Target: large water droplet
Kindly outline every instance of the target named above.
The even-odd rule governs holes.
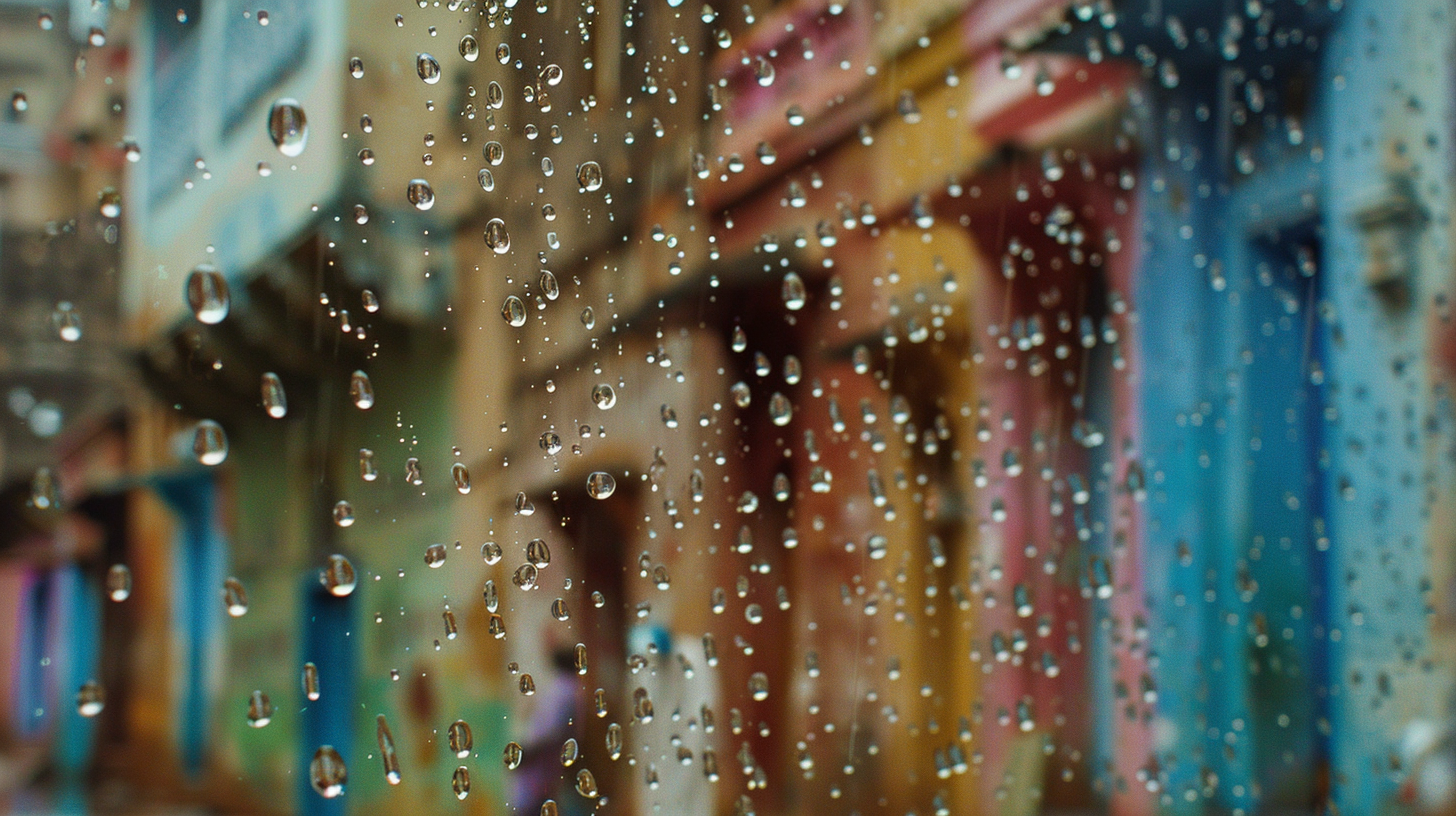
[[[799,274],[793,271],[786,273],[782,281],[781,296],[786,308],[792,311],[797,311],[804,307],[807,295],[805,283]]]
[[[343,794],[347,780],[347,770],[344,760],[337,750],[330,745],[324,745],[317,749],[310,764],[309,772],[311,785],[316,792],[325,798],[335,798]]]
[[[438,569],[445,563],[447,556],[447,551],[445,545],[437,543],[428,546],[424,558],[426,565],[433,569]]]
[[[437,60],[428,53],[422,52],[417,54],[416,63],[417,75],[427,84],[435,84],[439,82],[441,74],[440,66]]]
[[[577,181],[582,192],[593,192],[600,189],[603,183],[603,174],[602,169],[596,161],[587,161],[577,167]]]
[[[201,464],[208,466],[217,466],[226,460],[228,453],[228,442],[225,432],[219,424],[211,420],[201,420],[194,429],[192,448],[194,455]]]
[[[346,597],[354,591],[357,585],[357,578],[355,570],[352,564],[345,556],[338,554],[329,555],[328,564],[320,573],[320,582],[331,594],[337,597]]]
[[[132,590],[132,575],[130,569],[125,564],[114,564],[108,571],[106,579],[106,590],[109,598],[114,602],[121,602],[128,599]]]
[[[392,734],[387,723],[385,716],[381,714],[376,717],[376,737],[387,783],[391,785],[398,785],[401,780],[401,775],[397,751]]]
[[[616,486],[615,480],[611,474],[601,471],[595,471],[588,476],[586,484],[587,493],[593,498],[601,500],[610,497],[615,490]]]
[[[317,666],[312,662],[306,662],[302,669],[302,687],[306,697],[310,701],[317,701],[320,696],[320,681]]]
[[[260,690],[254,690],[250,695],[247,710],[247,722],[250,727],[261,728],[269,724],[273,713],[273,707],[267,694]]]
[[[288,157],[298,157],[305,149],[308,133],[307,120],[304,111],[296,100],[289,98],[277,100],[271,107],[268,119],[268,132],[271,140],[280,153]]]
[[[452,478],[458,492],[463,495],[470,493],[472,488],[470,474],[465,464],[457,462],[452,465]]]
[[[76,342],[81,338],[82,334],[81,318],[79,313],[70,301],[61,301],[57,305],[52,315],[52,323],[59,337],[66,342]]]
[[[282,381],[276,373],[266,371],[261,378],[261,400],[267,414],[272,418],[281,419],[287,415],[287,400]]]
[[[435,195],[432,187],[429,182],[421,178],[415,178],[408,183],[406,192],[408,201],[418,210],[426,211],[432,208],[435,202]]]
[[[375,396],[371,381],[366,373],[361,370],[356,370],[351,376],[349,390],[351,399],[357,408],[364,410],[372,408],[375,402]]]
[[[616,396],[614,388],[610,384],[602,383],[594,387],[591,394],[592,401],[600,410],[607,410],[612,408],[616,403]]]
[[[452,789],[458,800],[464,800],[469,794],[471,785],[469,769],[465,766],[459,766],[454,772],[452,776]]]
[[[513,327],[519,328],[525,324],[527,317],[525,306],[522,300],[517,295],[508,295],[503,304],[501,313],[506,322]]]
[[[484,236],[485,243],[495,254],[504,254],[510,250],[510,238],[502,218],[492,218],[486,225]]]
[[[217,324],[227,316],[230,305],[229,291],[225,278],[215,267],[207,264],[199,264],[190,274],[186,282],[185,294],[189,305],[197,320],[205,324]]]
[[[472,35],[467,34],[462,37],[459,43],[459,53],[467,62],[474,62],[478,59],[479,53],[479,47],[477,39]]]
[[[503,760],[503,765],[506,770],[514,770],[519,767],[523,756],[523,750],[521,746],[514,741],[510,741],[504,746],[502,758]]]
[[[105,703],[105,692],[102,686],[95,680],[89,680],[82,685],[78,691],[76,700],[78,713],[84,717],[94,717],[103,711]]]
[[[473,736],[470,726],[464,720],[457,720],[449,726],[447,733],[448,743],[451,751],[455,753],[456,757],[463,759],[468,757],[473,749]]]
[[[483,559],[487,565],[494,565],[502,559],[503,555],[502,548],[495,541],[486,541],[482,546],[481,551]]]
[[[224,583],[223,591],[226,610],[230,616],[236,618],[245,615],[248,611],[248,600],[246,592],[241,582],[236,577],[228,577]]]

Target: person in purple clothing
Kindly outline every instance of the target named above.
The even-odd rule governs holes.
[[[563,768],[561,757],[563,743],[576,735],[579,714],[578,695],[579,689],[573,651],[564,647],[553,650],[550,678],[538,683],[534,701],[519,738],[524,754],[520,767],[511,774],[512,802],[520,814],[536,814],[545,799],[554,799],[562,816],[590,813],[584,799],[574,791],[575,768]]]

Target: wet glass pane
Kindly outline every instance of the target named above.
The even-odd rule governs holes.
[[[271,0],[10,0],[0,13],[0,529],[0,807],[15,813],[936,814],[1439,814],[1456,812],[1456,331],[1452,324],[1456,18],[1447,0]]]

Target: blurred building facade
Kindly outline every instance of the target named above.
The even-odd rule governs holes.
[[[1450,694],[1450,247],[1451,11],[1442,3],[1045,2],[750,3],[738,9],[646,5],[276,3],[266,10],[198,0],[123,9],[98,22],[54,12],[92,66],[126,42],[108,75],[127,88],[125,133],[83,137],[92,67],[45,117],[59,146],[135,141],[138,160],[67,185],[7,168],[7,182],[80,198],[4,216],[37,236],[108,186],[122,191],[121,219],[75,218],[87,249],[53,248],[58,264],[121,264],[115,287],[14,292],[42,324],[63,295],[79,306],[94,359],[125,347],[135,393],[84,411],[73,439],[4,470],[34,506],[36,468],[53,467],[69,522],[40,511],[35,545],[8,558],[11,733],[32,738],[22,773],[88,774],[64,793],[102,811],[145,802],[230,811],[538,810],[540,794],[499,759],[534,726],[559,706],[582,757],[559,772],[562,810],[590,809],[572,786],[586,767],[611,811],[801,813],[825,805],[885,813],[1409,813],[1430,807],[1410,733],[1446,729]],[[199,264],[222,270],[232,297],[226,319],[205,325],[188,312],[184,282]],[[347,795],[324,801],[308,785],[308,760],[328,743],[351,769]],[[289,100],[307,113],[308,139],[294,156],[272,144],[269,112]],[[581,645],[588,661],[573,702],[550,697],[554,655]],[[109,693],[93,729],[68,707],[71,689],[94,675]],[[204,418],[226,431],[226,462],[198,465],[192,435]],[[317,580],[333,553],[349,557],[360,586],[339,598]],[[54,384],[38,353],[14,352],[4,376]],[[100,600],[109,564],[128,564],[135,589],[121,604]],[[393,735],[402,777],[386,781],[375,724],[382,714]],[[227,577],[247,588],[246,614],[231,618],[218,598]],[[271,372],[287,394],[284,417],[269,415],[259,388]],[[456,719],[472,725],[474,749],[457,758],[444,735]],[[254,729],[246,716],[255,689],[270,695],[273,721]],[[598,502],[583,487],[593,472],[613,474],[616,492]],[[318,667],[317,701],[299,683],[305,662]],[[451,775],[463,765],[472,781],[458,805]],[[45,35],[28,9],[18,43]],[[16,324],[13,349],[45,334]],[[105,381],[77,357],[60,368]]]

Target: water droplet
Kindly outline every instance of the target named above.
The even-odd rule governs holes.
[[[267,124],[270,138],[280,153],[290,158],[299,156],[305,148],[308,134],[307,118],[300,104],[295,99],[285,98],[274,102],[270,110]]]
[[[634,692],[634,715],[638,721],[644,724],[649,723],[654,719],[654,706],[649,694],[645,688],[639,687]]]
[[[593,498],[601,500],[611,497],[616,487],[615,479],[608,473],[601,471],[595,471],[588,476],[586,484],[587,493]]]
[[[333,595],[337,597],[346,597],[354,591],[357,585],[357,578],[355,570],[351,562],[344,556],[340,554],[329,555],[327,566],[320,571],[320,583]]]
[[[551,431],[547,431],[542,434],[539,441],[540,448],[549,455],[554,455],[560,452],[562,445],[559,435]]]
[[[223,592],[226,611],[231,617],[238,618],[248,613],[248,600],[246,592],[241,582],[236,577],[228,577],[224,582]]]
[[[600,410],[607,410],[612,408],[616,403],[616,396],[614,388],[610,384],[602,383],[594,387],[591,394],[592,401]]]
[[[89,680],[80,687],[76,698],[78,713],[84,717],[95,717],[103,710],[105,703],[105,693],[103,688],[96,680]]]
[[[596,161],[587,161],[578,166],[576,176],[581,192],[593,192],[599,190],[603,183],[603,174],[602,169]]]
[[[206,466],[217,466],[226,460],[228,453],[228,442],[225,432],[219,424],[211,420],[201,420],[194,429],[192,448],[194,455],[200,463]]]
[[[361,410],[367,410],[373,407],[375,400],[374,391],[370,379],[366,373],[361,370],[355,370],[351,376],[349,388],[350,396],[355,406]]]
[[[498,141],[491,140],[486,142],[482,149],[482,153],[485,160],[492,166],[498,166],[503,163],[504,155],[504,146]]]
[[[767,675],[762,672],[755,672],[749,677],[748,684],[748,688],[752,698],[756,701],[762,701],[767,699],[769,692]]]
[[[502,549],[495,541],[486,541],[482,546],[481,551],[483,559],[487,565],[494,565],[502,559],[503,555]],[[489,588],[493,588],[493,584],[489,584]]]
[[[613,762],[620,758],[624,745],[623,733],[621,727],[616,723],[611,723],[608,727],[605,739],[609,757]]]
[[[479,47],[477,39],[472,35],[467,34],[463,36],[459,42],[459,54],[468,62],[474,62],[478,59],[479,53]]]
[[[330,745],[324,745],[317,749],[310,764],[309,772],[311,785],[316,792],[325,798],[335,798],[343,794],[347,780],[347,770],[344,760],[337,750]]]
[[[103,217],[113,219],[120,217],[122,209],[122,199],[120,194],[115,188],[107,187],[98,194],[98,203],[100,212]]]
[[[542,293],[548,300],[553,301],[559,298],[560,294],[560,290],[559,283],[555,275],[549,270],[542,270],[538,283],[540,289]]]
[[[352,526],[355,520],[352,504],[346,500],[339,500],[334,506],[332,512],[334,523],[341,528]]]
[[[376,294],[371,289],[364,289],[361,293],[361,299],[362,305],[366,312],[371,314],[379,312],[380,303]]]
[[[526,557],[528,562],[539,569],[544,568],[550,564],[551,558],[551,553],[549,547],[544,540],[537,538],[528,542],[526,549]]]
[[[503,752],[503,765],[506,770],[514,770],[519,767],[523,756],[523,750],[521,746],[514,741],[509,741],[505,746]]]
[[[429,182],[421,178],[415,178],[408,182],[406,193],[408,201],[418,210],[426,211],[432,208],[435,202],[435,194]]]
[[[225,278],[215,267],[207,264],[200,264],[190,273],[186,283],[186,299],[197,320],[205,324],[217,324],[227,316],[230,305],[229,291]]]
[[[467,758],[473,750],[473,735],[470,727],[464,720],[456,720],[449,727],[447,731],[448,743],[451,751],[459,758]]]
[[[114,564],[108,571],[106,579],[106,590],[109,598],[114,602],[122,602],[129,598],[132,588],[132,575],[130,569],[125,564]]]
[[[515,509],[518,514],[525,516],[530,516],[534,514],[535,510],[534,504],[523,491],[517,493],[515,500]]]
[[[359,466],[361,478],[367,482],[371,482],[377,479],[378,473],[377,468],[374,462],[374,454],[372,450],[365,448],[361,448],[359,452]]]
[[[469,769],[465,766],[459,766],[454,772],[452,776],[452,789],[458,800],[463,800],[468,797],[471,785]]]
[[[487,222],[484,234],[484,240],[487,246],[496,254],[504,254],[510,250],[510,237],[501,218],[493,218]]]
[[[501,65],[505,65],[509,63],[511,56],[510,47],[505,43],[500,43],[495,50],[495,54],[498,61]]]
[[[536,687],[532,675],[528,673],[522,673],[519,679],[518,685],[520,693],[524,696],[533,696],[536,692]]]
[[[524,564],[517,568],[512,577],[513,583],[524,591],[529,591],[535,589],[538,585],[538,570],[534,565],[528,564]]]
[[[493,175],[490,170],[486,168],[481,168],[478,173],[478,182],[481,188],[487,192],[492,192],[495,188],[495,181]]]
[[[444,544],[436,543],[428,546],[424,558],[425,563],[432,569],[438,569],[443,565],[447,557],[447,550]]]
[[[276,373],[266,371],[261,378],[261,401],[266,413],[272,418],[281,419],[287,415],[287,400],[282,381]]]
[[[780,392],[775,392],[770,396],[769,407],[769,414],[774,426],[786,426],[792,420],[792,407],[788,398]]]
[[[81,318],[79,313],[70,301],[61,301],[57,305],[52,315],[52,324],[61,339],[66,342],[76,342],[81,338],[82,334]]]
[[[452,465],[452,478],[458,492],[463,495],[471,493],[471,480],[469,472],[466,466],[463,463],[457,462]]]
[[[773,84],[775,77],[775,69],[772,63],[763,56],[755,57],[754,72],[757,83],[762,87],[767,87]]]
[[[799,274],[791,271],[784,275],[781,287],[781,295],[786,308],[792,311],[797,311],[804,307],[807,295],[805,283]]]
[[[396,748],[393,737],[386,720],[385,716],[381,714],[376,717],[376,738],[382,761],[386,782],[391,785],[398,785],[401,780],[400,766]]]
[[[249,697],[246,717],[249,727],[260,728],[267,726],[271,721],[273,713],[273,707],[267,694],[260,690],[254,690]]]
[[[428,53],[421,52],[416,56],[416,68],[419,78],[427,84],[435,84],[439,82],[441,74],[440,66],[437,60]]]
[[[348,70],[351,76],[356,79],[361,79],[364,75],[364,64],[361,58],[355,56],[348,59]]]
[[[583,326],[589,330],[594,329],[595,325],[595,314],[592,308],[589,306],[584,308],[581,314],[580,319]]]
[[[553,63],[545,66],[541,72],[541,77],[548,86],[555,86],[559,85],[563,77],[563,71],[559,65]]]
[[[527,317],[525,306],[522,300],[517,295],[508,295],[502,306],[501,313],[503,317],[510,326],[518,328],[525,324]]]
[[[17,90],[13,94],[11,100],[11,106],[13,111],[17,113],[24,113],[28,108],[28,99],[25,93]]]
[[[302,687],[306,697],[310,701],[318,701],[320,694],[320,681],[317,666],[312,662],[306,662],[303,667],[302,672]]]

